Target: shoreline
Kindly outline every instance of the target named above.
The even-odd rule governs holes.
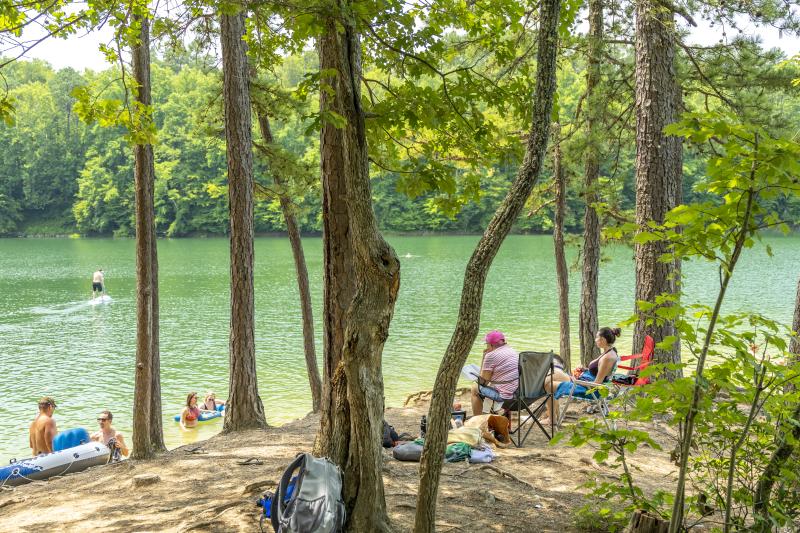
[[[0,239],[83,239],[88,240],[101,239],[132,240],[136,237],[131,235],[98,234],[62,233],[22,233],[0,234]],[[481,232],[444,232],[421,230],[420,231],[404,232],[382,231],[383,236],[399,236],[420,237],[443,236],[481,236]],[[229,234],[203,233],[175,236],[157,235],[157,240],[206,239],[229,239]],[[288,238],[288,234],[284,232],[256,232],[253,237],[272,238]],[[322,231],[301,232],[301,238],[322,238]],[[511,235],[526,235],[539,236],[552,234],[545,232],[516,232],[512,230]],[[571,233],[567,235],[579,236],[579,233]]]
[[[90,529],[109,532],[138,531],[257,531],[260,509],[253,503],[264,491],[273,490],[284,468],[298,452],[311,450],[318,426],[319,415],[309,415],[283,426],[231,434],[219,434],[191,445],[182,446],[147,461],[129,460],[0,492],[0,531],[84,531]],[[558,532],[579,530],[574,513],[585,501],[585,491],[576,487],[590,478],[606,480],[616,472],[609,465],[596,463],[591,457],[591,450],[575,449],[560,443],[551,447],[540,432],[531,432],[524,447],[496,450],[496,460],[491,464],[446,463],[443,468],[437,506],[437,531],[463,531]],[[389,450],[384,450],[383,474],[387,511],[396,531],[410,531],[413,527],[419,471],[418,463],[396,461]],[[666,452],[644,448],[632,461],[649,474],[641,479],[646,489],[664,488],[674,470]],[[420,417],[427,412],[429,391],[410,395],[408,407],[385,409],[385,419],[400,432],[418,433]],[[153,484],[138,489],[136,475],[159,476]],[[30,512],[35,508],[48,508],[46,513]]]
[[[69,229],[64,228],[64,231],[55,232],[33,233],[22,231],[0,234],[0,239],[70,239],[89,240],[102,239],[125,240],[134,240],[136,235],[116,235],[112,232],[101,234],[83,234],[77,231],[77,228]],[[425,230],[403,231],[381,230],[383,236],[396,237],[477,236],[482,236],[483,231],[443,231]],[[176,236],[168,236],[162,233],[156,235],[158,240],[209,239],[229,239],[229,233],[210,233],[198,232]],[[800,225],[789,225],[789,233],[785,234],[777,229],[768,229],[763,232],[762,236],[792,238],[800,235]],[[552,232],[544,231],[521,230],[513,227],[509,235],[536,236],[552,236]],[[288,233],[284,231],[266,231],[264,232],[255,232],[253,237],[262,238],[288,238]],[[322,238],[322,230],[301,231],[301,238]],[[583,231],[565,231],[565,236],[572,238],[578,238],[583,236]]]

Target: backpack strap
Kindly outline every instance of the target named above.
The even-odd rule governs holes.
[[[272,501],[271,514],[271,522],[275,532],[279,532],[280,522],[287,504],[284,504],[284,500],[292,474],[298,468],[302,469],[305,465],[306,453],[299,454],[285,470],[281,478]],[[293,497],[299,492],[302,476],[299,475],[293,493]]]

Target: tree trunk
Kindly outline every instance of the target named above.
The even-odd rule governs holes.
[[[273,180],[279,190],[279,199],[286,226],[295,264],[301,306],[304,347],[307,371],[312,397],[312,406],[313,412],[318,412],[321,406],[322,396],[322,385],[316,357],[314,334],[313,315],[307,268],[304,255],[299,228],[293,209],[292,202],[283,189],[284,183],[282,178],[277,172],[273,171]],[[268,117],[264,112],[258,111],[258,120],[260,131],[265,143],[269,145],[274,142]]]
[[[158,313],[157,249],[154,217],[154,183],[155,177],[153,148],[151,144],[135,144],[134,149],[135,167],[134,171],[136,212],[136,231],[137,313],[135,395],[138,401],[134,402],[132,441],[132,457],[138,459],[150,458],[160,451],[165,451],[161,418],[160,371]],[[137,86],[135,100],[146,107],[151,105],[150,61],[149,48],[149,19],[137,16],[133,19],[140,25],[140,41],[132,50],[132,61],[133,73]],[[147,120],[151,119],[147,111]]]
[[[598,129],[598,123],[604,114],[605,104],[605,97],[599,89],[601,78],[601,60],[603,52],[603,0],[589,0],[589,25],[587,60],[587,98],[587,143],[585,157],[584,195],[585,201],[584,236],[581,295],[579,314],[580,359],[585,368],[594,357],[596,351],[594,339],[599,328],[597,304],[600,251],[600,226],[597,212],[593,204],[599,201],[598,188],[601,133]]]
[[[560,141],[560,125],[556,123],[553,127],[553,137],[557,140],[554,147],[553,168],[556,187],[555,192],[554,241],[559,304],[560,340],[560,354],[566,365],[566,370],[570,371],[571,365],[570,331],[569,322],[569,290],[568,269],[565,257],[564,235],[563,231],[565,210],[566,181],[562,165],[562,155]]]
[[[626,529],[627,533],[667,533],[669,523],[642,510],[636,510],[632,516],[628,528]]]
[[[436,502],[450,416],[449,412],[459,374],[478,333],[483,291],[488,270],[503,241],[517,218],[539,176],[547,146],[556,81],[556,62],[560,0],[542,0],[540,4],[540,25],[538,36],[536,89],[533,97],[532,123],[524,160],[508,193],[478,243],[466,267],[458,318],[454,332],[439,369],[433,391],[429,415],[427,436],[420,467],[421,476],[415,524],[415,533],[429,533],[435,530]]]
[[[154,210],[153,213],[153,237],[151,241],[151,281],[152,287],[151,300],[151,389],[150,404],[151,408],[150,437],[154,449],[158,451],[166,451],[163,434],[162,402],[160,380],[160,345],[159,341],[160,329],[158,275],[157,242],[155,231]]]
[[[790,457],[800,449],[797,443],[800,442],[800,426],[795,422],[789,431],[785,429],[779,431],[775,438],[776,442],[776,447],[766,467],[759,478],[754,497],[754,515],[756,519],[754,526],[754,530],[765,533],[769,532],[773,529],[769,518],[770,498],[775,482],[781,478],[781,473]],[[797,286],[796,302],[793,319],[792,330],[795,334],[790,341],[789,350],[794,356],[794,363],[800,359],[800,339],[797,334],[800,333],[800,279]],[[797,403],[790,418],[795,421],[800,420],[800,403]]]
[[[638,0],[636,6],[636,100],[635,104],[637,121],[635,170],[636,176],[636,207],[635,222],[642,227],[649,222],[663,223],[665,214],[677,205],[680,198],[682,153],[680,139],[675,136],[665,136],[662,128],[676,121],[679,99],[674,68],[675,28],[672,12],[651,0]],[[659,294],[676,294],[679,264],[662,262],[658,259],[669,250],[665,241],[652,241],[641,244],[637,243],[634,250],[636,274],[635,301],[654,302]],[[657,343],[668,337],[675,337],[671,350],[656,349],[655,360],[660,363],[680,363],[680,347],[673,321],[649,324],[641,317],[635,324],[633,339],[633,351],[639,349],[643,344],[645,335],[650,334]],[[670,379],[681,376],[682,372],[678,370],[667,373]]]
[[[323,193],[325,286],[325,387],[320,430],[315,447],[315,452],[329,457],[342,467],[344,476],[343,495],[348,513],[345,529],[349,531],[387,531],[391,529],[386,509],[382,475],[382,452],[380,437],[382,433],[384,403],[381,358],[399,287],[399,262],[394,251],[381,236],[372,210],[364,112],[360,105],[361,45],[352,20],[329,17],[325,22],[325,32],[319,42],[320,70],[337,72],[337,76],[326,76],[324,81],[332,86],[334,95],[321,91],[320,110],[338,113],[346,119],[346,125],[339,129],[329,123],[323,123],[321,137]]]
[[[245,15],[241,12],[234,15],[221,14],[220,19],[220,36],[223,64],[223,91],[229,194],[230,228],[231,310],[229,347],[230,369],[229,391],[223,430],[228,432],[267,426],[263,405],[258,393],[255,357],[254,332],[254,292],[253,269],[254,260],[253,229],[253,169],[251,127],[251,105],[248,86],[249,74],[245,44],[243,40]]]

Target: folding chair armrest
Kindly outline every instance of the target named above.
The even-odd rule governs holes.
[[[574,383],[585,387],[588,389],[598,388],[605,387],[606,383],[599,383],[582,380],[576,379],[572,382]]]
[[[627,361],[631,360],[640,359],[642,358],[644,354],[640,353],[638,354],[634,354],[630,355],[620,356],[620,361]]]
[[[634,366],[628,366],[618,365],[617,368],[620,369],[635,371],[639,371],[644,369],[648,367],[651,363],[649,362]]]

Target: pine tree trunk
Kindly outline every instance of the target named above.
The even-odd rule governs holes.
[[[157,451],[167,451],[163,435],[162,401],[160,379],[160,340],[159,289],[158,276],[157,241],[155,233],[155,220],[153,226],[154,235],[151,241],[151,262],[152,272],[151,279],[152,287],[151,304],[152,308],[151,315],[152,319],[151,330],[151,392],[150,403],[151,407],[150,438],[153,448]]]
[[[230,367],[229,391],[223,430],[228,432],[267,426],[262,402],[258,393],[255,357],[254,330],[254,309],[253,178],[251,105],[248,86],[249,74],[245,44],[243,40],[245,15],[241,12],[235,15],[221,14],[220,19],[220,36],[223,64],[223,91],[229,194],[230,228],[231,310],[229,349]]]
[[[286,226],[295,264],[301,307],[305,357],[307,371],[312,397],[312,406],[313,412],[318,412],[321,406],[322,396],[322,385],[316,357],[314,334],[313,314],[307,267],[304,255],[299,228],[290,199],[283,189],[285,184],[277,172],[273,172],[273,179],[279,190],[279,199]],[[273,139],[268,116],[262,112],[258,112],[258,121],[261,134],[266,144],[273,144]]]
[[[677,205],[680,199],[682,154],[680,138],[673,136],[665,136],[662,128],[676,121],[679,101],[674,65],[675,39],[675,26],[672,12],[651,0],[639,0],[636,5],[636,110],[637,122],[635,170],[636,176],[636,223],[641,226],[651,221],[662,224],[666,213]],[[679,264],[660,262],[659,257],[668,251],[666,241],[653,241],[635,245],[634,252],[636,273],[635,296],[637,301],[655,302],[657,296],[666,293],[675,293]],[[648,325],[641,318],[635,325],[633,339],[633,351],[643,347],[644,336],[650,334],[658,343],[667,337],[676,337],[671,350],[656,349],[655,359],[660,363],[680,363],[680,348],[674,322]],[[670,379],[680,376],[683,372],[679,370],[667,373]]]
[[[522,209],[540,173],[547,146],[556,82],[556,62],[560,0],[541,0],[540,25],[538,36],[536,89],[533,97],[532,124],[523,162],[509,191],[478,243],[466,267],[459,311],[456,327],[439,369],[434,387],[429,414],[427,436],[420,467],[421,475],[414,532],[419,533],[430,533],[435,530],[436,502],[450,416],[449,412],[459,374],[478,333],[483,292],[489,268],[502,243]]]
[[[160,451],[165,451],[161,420],[158,328],[158,298],[156,241],[154,215],[154,183],[155,177],[153,148],[151,144],[135,144],[134,149],[135,166],[134,170],[136,214],[137,329],[136,338],[136,366],[134,392],[137,399],[133,414],[132,457],[139,459],[150,458]],[[150,60],[149,51],[149,19],[136,16],[134,20],[140,25],[140,43],[132,49],[133,74],[138,86],[135,100],[146,106],[151,105]]]
[[[344,476],[343,495],[348,513],[345,529],[349,531],[387,531],[391,529],[386,509],[382,473],[383,383],[381,365],[382,353],[399,288],[399,262],[394,251],[381,236],[372,209],[364,116],[360,96],[361,64],[361,45],[352,20],[345,18],[337,19],[327,18],[325,33],[319,41],[320,70],[333,69],[339,74],[325,79],[334,89],[334,95],[321,91],[321,111],[333,111],[346,118],[346,126],[336,131],[333,125],[325,122],[321,135],[323,194],[324,229],[325,267],[325,389],[320,430],[314,451],[329,457],[342,467]]]
[[[559,305],[560,341],[560,355],[565,362],[567,372],[571,367],[570,329],[569,320],[569,282],[568,269],[565,257],[564,234],[564,221],[566,198],[566,182],[562,165],[562,155],[560,141],[560,125],[556,123],[553,127],[553,136],[556,141],[554,148],[553,166],[554,176],[556,186],[555,191],[554,242]]]
[[[599,328],[597,305],[600,252],[600,225],[597,212],[593,205],[599,201],[598,187],[601,134],[597,125],[604,115],[605,97],[599,89],[601,78],[601,60],[603,52],[603,0],[589,0],[589,23],[587,69],[586,109],[587,117],[587,143],[585,157],[584,196],[585,200],[584,235],[581,295],[579,314],[580,357],[582,366],[586,367],[595,355],[595,335]]]

